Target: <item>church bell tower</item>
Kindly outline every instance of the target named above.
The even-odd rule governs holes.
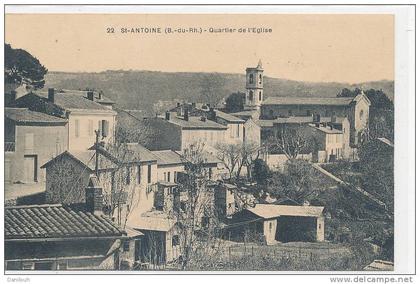
[[[252,67],[246,68],[246,98],[245,105],[248,107],[259,108],[263,100],[263,69],[261,60],[259,60],[257,67]]]

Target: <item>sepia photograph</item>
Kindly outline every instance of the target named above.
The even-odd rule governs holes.
[[[112,6],[104,10],[49,5],[32,11],[25,6],[6,5],[4,19],[4,268],[6,274],[41,272],[46,274],[80,272],[91,273],[240,272],[323,272],[396,273],[398,264],[409,269],[400,252],[414,250],[414,236],[396,229],[401,219],[410,220],[395,211],[397,207],[414,209],[414,176],[407,175],[407,186],[399,189],[395,182],[397,152],[394,145],[411,150],[412,144],[399,144],[403,132],[415,132],[409,125],[397,132],[397,106],[414,97],[413,90],[402,94],[396,87],[400,71],[396,53],[399,17],[371,6],[372,12],[359,13],[342,11],[289,13],[273,10],[238,12],[183,12],[167,7],[166,11],[139,6],[134,7]],[[401,234],[411,241],[401,241]]]

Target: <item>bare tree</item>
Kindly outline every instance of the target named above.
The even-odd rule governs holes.
[[[288,160],[292,160],[296,159],[303,149],[307,148],[307,140],[303,131],[299,128],[286,127],[282,127],[278,132],[269,139],[268,144],[269,147],[272,147],[273,150],[278,151],[286,155]]]
[[[217,151],[216,155],[218,159],[220,159],[223,163],[229,174],[229,179],[231,179],[235,176],[237,176],[237,174],[235,174],[235,170],[237,170],[238,166],[238,164],[241,160],[242,153],[241,152],[241,146],[242,145],[238,144],[218,143],[215,147]]]
[[[181,269],[187,269],[196,258],[203,253],[203,249],[212,251],[216,249],[217,239],[215,234],[217,226],[217,217],[214,206],[214,193],[209,176],[207,165],[206,156],[204,153],[204,144],[195,143],[185,150],[182,156],[185,166],[185,171],[182,176],[178,179],[178,190],[181,204],[178,209],[174,209],[174,215],[177,221],[181,237],[180,239]]]

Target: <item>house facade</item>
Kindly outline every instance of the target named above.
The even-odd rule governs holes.
[[[357,145],[361,141],[363,133],[368,128],[370,102],[366,95],[362,91],[362,93],[353,98],[353,97],[318,98],[310,97],[271,97],[266,99],[261,106],[261,119],[273,120],[277,118],[298,117],[304,116],[309,117],[315,115],[329,117],[333,116],[342,117],[347,117],[350,123],[351,132],[350,133],[350,142],[352,146]]]
[[[24,107],[30,110],[62,118],[68,121],[68,128],[67,138],[68,150],[73,151],[85,151],[95,143],[96,139],[95,130],[99,131],[101,141],[108,143],[112,143],[115,137],[116,117],[116,112],[112,110],[112,104],[104,103],[95,98],[93,91],[79,92],[81,91],[59,91],[51,88],[46,92],[31,92],[15,100],[13,104],[18,107]]]
[[[5,183],[30,183],[45,182],[45,171],[39,167],[68,148],[68,120],[38,112],[31,111],[26,108],[5,108]]]

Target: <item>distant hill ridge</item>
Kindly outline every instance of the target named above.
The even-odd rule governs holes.
[[[97,73],[84,73],[50,72],[46,75],[46,87],[52,87],[66,89],[80,89],[93,88],[99,90],[103,90],[105,95],[115,101],[120,108],[137,109],[142,110],[149,114],[153,114],[153,106],[160,101],[168,101],[183,100],[193,102],[203,101],[203,93],[210,92],[215,98],[220,99],[238,91],[245,92],[245,75],[228,73],[178,72],[174,73],[153,71],[105,71]],[[344,88],[354,89],[355,87],[382,89],[393,101],[394,95],[394,81],[383,80],[358,84],[351,84],[331,82],[324,83],[308,82],[303,82],[277,78],[265,77],[264,86],[264,97],[281,96],[300,96],[333,97]]]

